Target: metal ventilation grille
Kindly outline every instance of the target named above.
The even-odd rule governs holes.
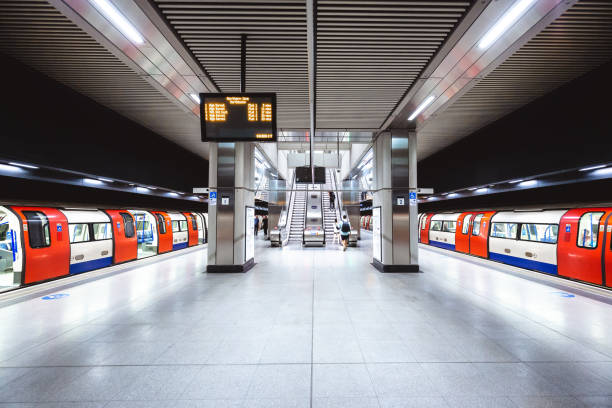
[[[608,61],[612,58],[612,1],[601,1],[583,0],[578,2],[483,79],[445,111],[430,120],[419,133],[419,159],[423,159],[492,122],[500,118]]]
[[[172,141],[203,157],[208,155],[207,148],[200,140],[199,120],[191,114],[185,112],[139,75],[48,3],[40,0],[0,1],[0,51],[17,59],[35,69],[154,131]]]
[[[277,123],[280,128],[307,128],[309,123],[306,29],[306,0],[280,1],[254,1],[234,0],[220,1],[206,0],[196,1],[154,0],[164,16],[223,92],[238,92],[240,87],[240,34],[247,34],[247,63],[246,92],[277,92],[278,116]]]
[[[317,0],[317,128],[378,129],[389,113],[467,11],[472,2],[463,0],[430,0],[426,1],[394,0],[379,1],[375,0]]]

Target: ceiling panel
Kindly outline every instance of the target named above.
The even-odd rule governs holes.
[[[363,0],[317,0],[317,128],[378,129],[390,112],[465,14],[472,2],[463,0],[439,0],[419,1],[393,0],[389,1]]]
[[[580,0],[563,14],[479,82],[444,111],[429,120],[419,132],[418,137],[419,160],[423,159],[483,127],[612,59],[612,1]]]
[[[16,0],[12,1],[0,1],[0,51],[12,57],[127,117],[204,158],[208,156],[208,146],[200,141],[199,120],[192,114],[186,112],[155,87],[149,83],[147,78],[138,74],[47,2],[42,0]]]
[[[223,92],[237,92],[240,88],[241,34],[247,34],[247,57],[246,92],[277,92],[278,125],[280,129],[305,128],[309,126],[306,34],[306,0],[282,1],[251,1],[239,0],[217,1],[206,0],[194,1],[154,0],[162,14]]]

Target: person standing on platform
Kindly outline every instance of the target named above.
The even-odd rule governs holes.
[[[262,221],[262,226],[264,233],[264,239],[267,238],[268,232],[268,217],[265,215],[264,214]]]
[[[259,228],[259,217],[257,216],[255,216],[254,225],[254,235],[257,236]]]
[[[329,191],[329,197],[330,205],[330,209],[334,210],[335,208],[335,199],[336,197],[334,192],[333,191]]]
[[[334,221],[334,236],[332,242],[332,244],[336,243],[340,244],[340,230],[341,224],[339,223],[337,218],[335,218]]]
[[[346,251],[349,242],[349,238],[351,230],[351,226],[350,225],[346,214],[344,214],[342,218],[342,221],[340,229],[340,233],[342,241],[343,249],[343,251]]]

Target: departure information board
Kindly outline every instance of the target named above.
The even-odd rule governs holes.
[[[201,93],[200,98],[201,135],[204,142],[246,142],[250,141],[267,142],[275,142],[277,138],[276,115],[276,93],[245,93],[221,94]]]

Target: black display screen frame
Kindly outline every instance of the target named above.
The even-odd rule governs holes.
[[[301,166],[296,168],[296,183],[305,184],[326,184],[326,167],[319,166],[315,166],[315,178],[314,183],[312,179],[312,174],[309,166]]]
[[[277,142],[278,131],[277,126],[277,116],[276,93],[247,93],[236,92],[234,93],[199,93],[200,104],[201,141],[205,142],[258,142],[262,143]],[[225,99],[228,97],[235,97],[270,98],[272,105],[272,121],[270,122],[272,130],[272,138],[266,139],[257,139],[254,134],[252,138],[235,138],[211,137],[207,134],[204,108],[207,98],[221,98]],[[226,126],[228,122],[224,122]]]

